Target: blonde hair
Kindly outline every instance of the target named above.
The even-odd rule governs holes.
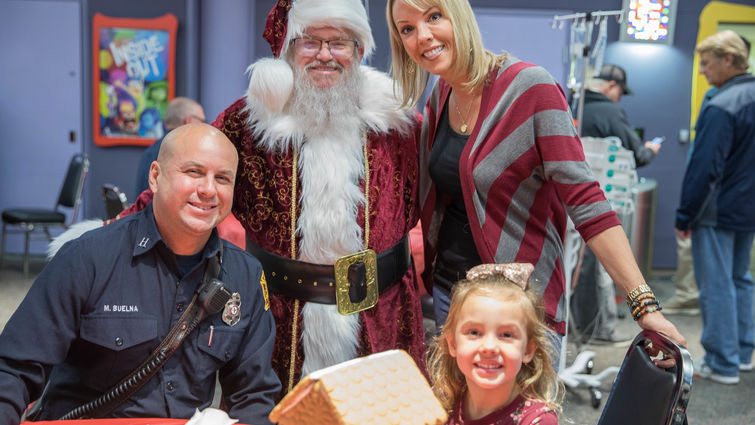
[[[463,280],[454,286],[451,297],[451,302],[446,322],[440,335],[435,337],[429,353],[428,368],[432,381],[434,393],[448,412],[456,408],[466,388],[465,378],[458,366],[455,358],[451,356],[448,344],[448,336],[453,335],[459,321],[461,308],[466,300],[473,295],[491,297],[517,303],[521,306],[527,320],[527,333],[528,341],[533,341],[535,346],[535,354],[530,362],[524,364],[515,378],[525,399],[543,401],[560,414],[563,388],[552,365],[552,353],[554,349],[548,338],[548,329],[544,322],[544,306],[542,297],[530,288],[524,290],[503,276],[496,275],[470,280]]]
[[[497,55],[484,48],[479,28],[471,7],[467,0],[388,0],[386,8],[386,16],[388,23],[392,55],[391,68],[391,74],[394,80],[394,91],[401,91],[403,106],[416,106],[426,88],[429,77],[429,73],[417,66],[404,49],[402,40],[394,21],[392,13],[393,5],[398,1],[403,1],[408,5],[419,10],[425,10],[434,7],[438,7],[443,15],[450,20],[453,28],[455,49],[453,53],[455,59],[451,70],[454,75],[466,76],[465,89],[473,92],[481,89],[486,83],[488,74],[494,67],[499,66],[506,58],[505,54]]]
[[[746,71],[748,67],[748,58],[747,47],[742,38],[738,34],[731,30],[724,30],[710,36],[698,43],[695,49],[696,53],[700,54],[704,52],[708,52],[718,58],[722,58],[729,54],[733,55],[732,65],[735,69]]]

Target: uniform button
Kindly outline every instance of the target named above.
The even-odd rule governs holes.
[[[121,346],[123,345],[123,339],[120,337],[116,337],[115,340],[115,345],[120,347]]]
[[[180,303],[176,304],[176,309],[178,312],[182,312],[184,309],[185,304],[183,303]]]
[[[231,356],[230,352],[226,351],[225,354],[225,358],[226,360],[230,360]]]
[[[173,391],[174,389],[174,383],[172,381],[168,381],[166,385],[167,390],[169,391]]]

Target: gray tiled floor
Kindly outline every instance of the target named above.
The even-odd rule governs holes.
[[[689,425],[728,424],[755,424],[755,405],[752,394],[755,389],[755,373],[743,373],[738,386],[725,386],[698,379],[694,381],[688,412]],[[44,265],[44,260],[36,257],[31,264],[30,278],[24,278],[21,269],[21,261],[19,256],[9,256],[0,272],[0,330],[5,324],[22,299],[36,275]],[[569,389],[565,397],[564,410],[560,423],[565,424],[588,425],[597,423],[602,407],[595,409],[590,406],[589,392],[585,388]],[[700,316],[676,316],[670,315],[671,319],[688,340],[688,348],[694,358],[703,354],[699,341],[701,330]],[[620,365],[627,347],[597,347],[585,346],[584,349],[589,349],[596,352],[594,374],[608,367]],[[673,291],[672,272],[656,272],[650,283],[662,301],[671,296]],[[621,330],[636,334],[639,330],[631,319],[625,318],[618,323]],[[606,379],[601,387],[605,399],[610,391],[611,379]],[[567,358],[571,361],[576,354],[577,347],[569,342]]]
[[[693,380],[693,386],[689,405],[687,410],[689,425],[736,424],[755,424],[755,407],[752,396],[755,385],[755,373],[742,373],[739,385],[733,386],[720,385],[700,379]],[[567,390],[561,423],[582,425],[597,424],[603,405],[598,409],[591,408],[589,393],[586,389]],[[688,341],[688,349],[694,360],[703,355],[704,351],[700,343],[702,324],[700,316],[667,315]],[[600,347],[588,346],[582,347],[596,352],[594,374],[599,372],[610,366],[619,366],[626,352],[627,347]],[[673,295],[673,271],[656,271],[649,282],[662,302]],[[628,317],[619,321],[619,329],[634,334],[639,333],[639,327]],[[608,378],[601,387],[604,400],[609,394],[612,382]],[[570,359],[575,355],[576,347],[570,343],[568,355]],[[619,309],[626,308],[626,305],[619,305]]]

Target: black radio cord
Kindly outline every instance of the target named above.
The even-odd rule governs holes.
[[[64,415],[60,420],[83,419],[103,417],[129,398],[157,373],[167,360],[176,350],[184,339],[204,318],[217,313],[224,307],[231,295],[219,280],[213,278],[203,284],[194,296],[185,312],[163,341],[153,352],[137,369],[106,393],[96,399],[77,408]]]

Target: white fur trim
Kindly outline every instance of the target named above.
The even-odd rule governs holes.
[[[299,258],[305,261],[322,264],[332,264],[341,256],[355,252],[362,248],[362,227],[357,221],[358,210],[364,205],[364,195],[359,185],[365,173],[362,146],[362,134],[364,130],[384,134],[394,130],[406,136],[412,132],[415,110],[400,107],[400,101],[394,96],[392,80],[385,74],[363,65],[358,68],[363,80],[359,95],[359,109],[346,120],[340,122],[338,128],[319,127],[310,128],[280,107],[288,102],[291,91],[281,90],[289,95],[285,98],[279,97],[272,101],[266,96],[275,96],[276,73],[282,73],[281,66],[291,67],[285,62],[281,61],[259,61],[251,67],[250,87],[246,96],[247,127],[257,141],[269,151],[285,152],[295,146],[300,152],[298,166],[300,171],[302,198],[296,232],[300,235]],[[302,310],[303,325],[301,339],[304,353],[303,376],[313,371],[354,358],[357,354],[360,328],[359,314],[342,317],[335,306],[307,303]],[[307,0],[297,0],[294,4]]]
[[[250,80],[248,89],[253,99],[258,99],[264,102],[264,108],[273,113],[280,113],[291,95],[294,83],[293,82],[294,78],[292,69],[285,61],[277,59],[266,58],[262,59],[248,67],[247,71],[250,75]]]
[[[305,354],[302,370],[302,376],[323,368],[330,366],[355,358],[357,354],[359,325],[358,314],[344,316],[338,313],[336,305],[326,305],[307,302],[302,310],[303,322],[303,327],[301,339]]]
[[[76,238],[89,231],[103,226],[103,221],[98,219],[94,219],[90,220],[86,220],[73,224],[66,230],[62,233],[54,238],[49,244],[47,250],[47,255],[48,259],[52,259],[61,247],[67,242]]]
[[[287,93],[289,96],[269,99],[265,96],[277,96],[272,90],[259,90],[258,87],[269,87],[276,84],[276,73],[293,72],[288,64],[282,60],[263,59],[251,65],[250,86],[246,94],[247,126],[261,145],[272,151],[285,152],[293,146],[301,148],[305,135],[309,136],[313,130],[302,123],[293,116],[270,107],[277,104],[285,105],[290,98],[291,90],[281,88],[281,93]],[[401,102],[394,96],[392,80],[384,73],[360,64],[359,69],[363,79],[359,100],[360,108],[353,117],[355,125],[379,133],[385,133],[395,130],[404,135],[408,134],[412,129],[414,109],[401,107]],[[283,66],[288,67],[288,71],[282,71]]]
[[[362,250],[362,229],[357,220],[358,209],[364,205],[365,199],[359,184],[364,176],[363,155],[359,129],[351,127],[320,136],[308,138],[307,142],[302,146],[299,158],[299,166],[301,178],[301,211],[297,223],[297,232],[301,237],[299,248],[301,260],[319,264],[333,264],[339,257]]]
[[[358,209],[366,201],[358,183],[364,178],[362,140],[359,121],[355,119],[350,123],[339,128],[310,135],[301,147],[298,164],[301,178],[301,211],[297,221],[297,232],[301,237],[299,248],[299,259],[319,264],[333,264],[339,257],[362,250],[362,229],[357,220]],[[302,341],[304,353],[303,375],[356,357],[360,328],[359,315],[342,316],[334,305],[307,303],[302,311],[303,318]]]
[[[291,40],[302,35],[307,28],[320,26],[343,27],[353,32],[364,49],[364,57],[369,57],[375,47],[367,14],[361,0],[295,0],[292,5],[288,15],[286,35],[281,51],[280,57],[286,57],[286,53]]]

